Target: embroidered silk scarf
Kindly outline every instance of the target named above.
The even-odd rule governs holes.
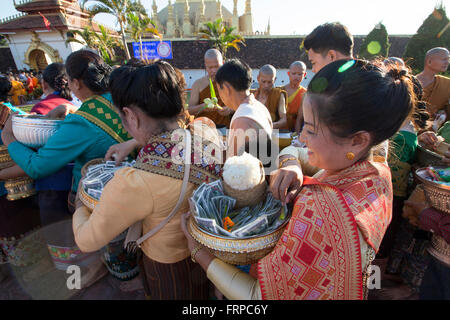
[[[340,299],[351,300],[363,298],[361,255],[358,227],[366,242],[377,251],[391,218],[392,190],[390,171],[386,164],[367,162],[361,162],[343,171],[339,175],[316,179],[306,178],[303,190],[296,199],[292,217],[287,228],[273,251],[258,263],[258,273],[263,299],[307,299],[311,300],[322,299]]]
[[[75,114],[77,114],[99,127],[107,133],[120,144],[132,138],[131,137],[123,126],[121,120],[112,103],[102,96],[95,95],[84,102]]]
[[[152,137],[144,148],[142,148],[136,161],[135,167],[145,171],[178,179],[183,181],[184,171],[184,148],[183,135],[184,129],[164,133]],[[218,143],[220,140],[216,133],[216,139],[212,139],[211,135],[213,131],[208,130],[205,125],[206,130],[192,130],[192,140],[191,165],[189,182],[198,185],[215,181],[220,177],[222,168],[220,158],[221,148]],[[208,138],[196,134],[200,132],[210,133]]]

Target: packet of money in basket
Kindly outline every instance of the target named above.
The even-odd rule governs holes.
[[[93,165],[87,168],[86,176],[82,179],[82,186],[86,193],[90,196],[96,200],[100,200],[101,194],[106,184],[113,178],[115,171],[116,171],[124,167],[132,167],[136,161],[128,162],[122,162],[119,166],[115,166],[115,161],[107,161],[104,163]]]
[[[233,157],[227,160],[224,166],[223,179],[208,184],[204,183],[194,192],[190,202],[191,210],[198,225],[203,229],[217,235],[227,236],[231,238],[243,238],[267,233],[276,230],[286,219],[287,208],[282,206],[281,202],[273,198],[272,194],[267,192],[267,186],[260,161],[249,154],[244,153],[242,157]]]

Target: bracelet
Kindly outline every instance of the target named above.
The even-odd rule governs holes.
[[[295,157],[291,157],[287,158],[281,161],[279,165],[279,168],[282,168],[285,162],[286,163],[288,161],[294,160],[298,162],[300,165],[300,161]]]
[[[203,249],[203,245],[200,244],[191,251],[191,259],[194,263],[198,263],[197,262],[195,259],[196,254],[202,249]]]

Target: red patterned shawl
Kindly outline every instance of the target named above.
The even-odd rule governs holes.
[[[359,229],[367,243],[377,251],[391,218],[392,212],[392,186],[389,168],[386,164],[365,161],[358,163],[334,176],[323,177],[319,175],[316,179],[306,178],[303,189],[296,200],[291,220],[276,247],[270,254],[258,262],[258,275],[263,299],[287,300],[300,299],[336,299],[354,300],[363,298],[362,281],[361,251],[358,233]]]

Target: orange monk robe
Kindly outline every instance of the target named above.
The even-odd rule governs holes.
[[[429,108],[428,110],[431,114],[433,120],[436,113],[441,110],[445,110],[447,114],[447,120],[450,119],[450,108],[449,104],[450,94],[450,78],[439,75],[437,75],[432,83],[423,89],[423,100],[429,104]]]
[[[202,117],[206,117],[212,120],[216,125],[217,126],[226,126],[228,129],[231,121],[231,116],[224,116],[220,115],[218,111],[213,111],[201,110],[196,116],[196,118]],[[211,98],[210,87],[209,85],[201,91],[199,95],[199,104],[202,104],[206,98]],[[218,104],[219,106],[223,107],[225,106],[223,102],[220,98],[218,94],[218,91],[216,82],[214,80],[213,84],[217,99],[218,99]]]
[[[287,115],[288,129],[293,132],[295,129],[298,112],[301,107],[303,99],[304,94],[306,93],[307,89],[301,86],[293,93],[293,94],[289,96],[287,100],[288,104],[287,109]]]
[[[12,101],[13,105],[20,105],[19,95],[20,96],[22,96],[26,95],[26,92],[22,82],[17,81],[13,80],[12,82],[11,80],[12,87],[10,93],[9,93],[12,97]]]
[[[40,86],[39,80],[35,77],[33,77],[32,80],[32,82],[34,89],[41,87]]]
[[[280,120],[279,112],[278,111],[279,105],[279,101],[282,94],[283,94],[285,98],[286,107],[287,109],[287,99],[288,101],[287,93],[286,91],[278,87],[274,88],[273,87],[265,103],[265,105],[267,108],[271,116],[272,120],[273,124],[274,123]],[[260,93],[260,88],[256,90],[252,90],[251,92],[254,93],[255,97],[258,97]]]

